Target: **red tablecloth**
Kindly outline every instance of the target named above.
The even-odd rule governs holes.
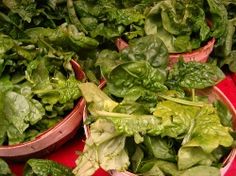
[[[60,148],[52,153],[48,156],[45,157],[45,158],[53,160],[72,168],[75,167],[75,161],[78,156],[76,152],[77,151],[82,151],[84,146],[84,139],[83,135],[79,134],[76,137],[69,141]],[[234,106],[236,109],[236,74],[228,74],[224,80],[217,85],[225,94]],[[22,176],[22,174],[24,163],[12,163],[11,162],[10,167],[13,173],[17,176]],[[235,176],[236,174],[236,160],[234,163],[229,169],[230,171],[224,176]],[[96,176],[108,176],[108,174],[104,171],[100,169],[93,175]]]

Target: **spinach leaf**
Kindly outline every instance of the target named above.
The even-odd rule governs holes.
[[[138,39],[130,41],[129,46],[121,51],[122,53],[121,57],[125,60],[135,61],[139,61],[144,60],[148,62],[149,62],[150,65],[155,68],[159,68],[164,70],[167,66],[168,58],[168,53],[167,49],[163,43],[158,37],[157,35],[150,35],[148,36],[142,37]]]
[[[5,176],[9,176],[13,175],[10,170],[9,166],[8,165],[4,160],[0,158],[0,175]]]
[[[218,101],[216,101],[215,103],[214,101],[214,106],[215,106],[219,116],[222,124],[225,126],[232,127],[232,115],[228,109],[222,102]]]
[[[158,128],[162,130],[160,131],[153,130],[151,134],[159,134],[163,136],[168,136],[176,138],[181,136],[183,140],[182,145],[185,147],[201,147],[204,152],[210,153],[220,145],[227,147],[231,146],[233,139],[230,134],[231,129],[222,125],[216,111],[210,104],[203,107],[202,108],[198,107],[193,107],[182,105],[169,101],[164,101],[160,103],[159,102],[154,112],[154,116],[161,118],[161,123]]]
[[[178,152],[178,167],[180,170],[184,170],[192,167],[196,165],[204,165],[211,166],[215,159],[211,153],[207,153],[202,150],[201,148],[197,147],[181,147]]]
[[[173,144],[174,144],[172,140],[168,138],[163,138],[155,136],[156,137],[150,136],[145,136],[144,141],[144,145],[146,146],[147,150],[146,150],[149,154],[150,155],[157,159],[162,159],[168,161],[172,161],[172,162],[176,161],[176,153],[173,148]]]
[[[157,174],[159,175],[157,176],[174,175],[180,175],[181,172],[178,169],[175,163],[170,162],[168,161],[160,160],[156,160],[152,159],[154,160],[150,160],[144,161],[142,162],[143,168],[148,168],[147,170],[145,169],[140,170],[140,174],[141,173],[146,176],[153,176]]]
[[[142,61],[131,61],[126,63],[118,65],[117,67],[112,70],[108,78],[107,87],[110,93],[118,97],[119,97],[137,100],[138,98],[142,98],[147,100],[151,100],[155,99],[155,95],[158,91],[162,91],[167,89],[164,85],[165,77],[165,73],[161,70],[157,68],[153,68],[148,62]]]
[[[36,159],[32,159],[28,160],[25,166],[24,172],[24,176],[30,176],[37,175],[44,176],[49,175],[54,176],[58,175],[71,176],[73,175],[71,169],[67,168],[67,167],[50,160]]]
[[[80,1],[76,1],[74,4],[76,11],[77,15],[87,31],[89,32],[89,36],[93,38],[97,38],[100,42],[100,43],[104,43],[104,39],[108,40],[112,40],[120,36],[130,39],[145,35],[144,34],[143,26],[144,22],[145,17],[144,10],[146,6],[150,6],[153,2],[142,2],[144,1],[136,2],[139,4],[135,4],[135,8],[129,5],[125,2],[119,1],[105,1],[107,0],[91,1],[82,0]]]
[[[41,103],[34,99],[29,99],[23,95],[13,91],[4,91],[6,92],[1,92],[1,125],[1,127],[2,125],[0,138],[1,144],[3,144],[5,140],[6,135],[7,136],[9,145],[10,144],[15,144],[23,141],[25,136],[24,135],[25,130],[29,127],[29,124],[33,125],[43,118],[45,111]]]
[[[48,42],[53,44],[53,46],[62,47],[69,49],[67,50],[79,51],[81,48],[86,49],[90,48],[94,48],[98,46],[98,42],[94,39],[88,37],[84,35],[84,33],[79,32],[75,26],[73,25],[68,25],[64,23],[56,28],[56,29],[45,28],[39,27],[35,28],[31,28],[25,31],[28,36],[34,41],[36,42],[40,39],[41,40],[45,40]]]
[[[131,158],[131,162],[132,170],[135,174],[137,172],[140,166],[141,162],[142,161],[144,157],[144,153],[140,147],[138,146],[137,145],[134,153]]]
[[[103,50],[98,54],[97,59],[95,65],[95,66],[99,66],[101,73],[103,77],[108,78],[108,76],[110,73],[116,66],[125,62],[120,59],[120,55],[119,53],[115,51],[109,50],[105,49],[107,50]]]
[[[182,61],[181,61],[174,65],[174,67],[169,72],[167,82],[166,80],[166,85],[172,89],[176,89],[174,88],[179,87],[193,89],[201,89],[215,85],[224,78],[224,74],[221,70],[221,69],[216,66],[209,63],[201,64],[203,63],[194,62],[190,62],[186,63]]]
[[[226,40],[224,44],[220,49],[219,46],[216,50],[215,55],[221,58],[221,59],[219,62],[219,64],[221,67],[225,65],[229,65],[228,66],[231,72],[236,72],[236,63],[235,59],[236,53],[236,39],[235,41],[236,35],[236,31],[235,33],[236,27],[236,14],[235,17],[231,19],[228,20],[227,31],[227,33]]]
[[[6,5],[13,13],[17,13],[17,14],[22,17],[21,18],[29,23],[31,22],[32,17],[37,15],[38,13],[36,9],[36,4],[35,2],[31,0],[21,1],[14,0],[10,2],[11,1],[3,0],[4,5]]]

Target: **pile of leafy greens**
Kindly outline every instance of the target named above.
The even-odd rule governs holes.
[[[171,69],[167,68],[169,53],[186,52],[200,47],[213,37],[217,39],[213,56],[220,59],[219,66],[229,65],[230,70],[235,72],[235,1],[203,0],[192,1],[168,0],[49,0],[44,1],[34,0],[2,0],[0,6],[0,145],[16,144],[32,139],[38,134],[54,125],[72,109],[76,101],[82,94],[88,103],[89,116],[86,123],[90,128],[90,136],[87,140],[84,152],[77,160],[77,166],[72,173],[76,175],[90,175],[99,167],[109,170],[115,169],[119,171],[128,170],[138,174],[149,175],[157,174],[162,175],[184,176],[191,175],[196,176],[201,175],[203,171],[207,176],[218,175],[222,157],[229,151],[233,142],[231,116],[226,107],[221,102],[208,103],[206,97],[196,96],[196,89],[200,89],[213,86],[225,77],[223,73],[214,63],[199,63],[193,62],[185,63],[181,60]],[[25,175],[41,174],[42,170],[48,175],[71,175],[71,170],[54,164],[49,161],[41,161],[30,160],[26,168]],[[71,58],[79,62],[85,71],[87,80],[98,84],[101,78],[106,80],[107,84],[102,92],[94,83],[83,83],[77,80],[71,64]],[[128,47],[117,53],[114,42],[120,36],[129,43]],[[11,174],[6,164],[0,160],[0,173],[7,175]]]
[[[144,29],[145,11],[158,0],[131,0],[133,1],[125,0],[120,1],[112,0],[81,0],[77,1],[74,1],[75,10],[81,22],[85,29],[92,38],[96,38],[100,41],[106,40],[112,40],[118,37],[123,37],[127,39],[130,39],[142,36],[144,35]]]
[[[14,40],[9,36],[0,33],[0,40],[1,44],[0,48],[1,52],[0,58],[1,62],[0,79],[0,94],[1,104],[0,108],[1,118],[0,122],[1,126],[0,135],[0,144],[16,144],[35,137],[39,133],[55,124],[73,108],[75,102],[81,95],[77,87],[78,87],[79,82],[76,78],[70,62],[70,60],[76,55],[72,52],[61,52],[49,49],[49,48],[39,46],[40,42],[35,44]]]
[[[226,0],[224,1],[223,1],[227,9],[228,14],[227,29],[227,33],[224,45],[220,47],[216,48],[215,52],[213,53],[219,58],[220,62],[220,66],[228,65],[230,71],[235,72],[236,72],[236,30],[236,14],[235,10],[236,6],[236,1],[234,0],[232,1]]]
[[[164,42],[168,49],[169,53],[179,53],[193,50],[198,48],[212,37],[217,38],[217,44],[220,45],[225,42],[225,36],[227,28],[227,11],[223,3],[217,0],[200,0],[196,1],[182,0],[161,0],[149,11],[145,21],[145,30],[146,34],[157,34]]]
[[[25,1],[7,1],[3,0],[0,5],[0,67],[0,124],[1,128],[0,133],[0,145],[8,145],[17,144],[32,139],[43,131],[58,123],[74,106],[81,94],[78,88],[79,80],[77,80],[71,64],[71,59],[78,60],[78,52],[84,49],[97,48],[98,42],[94,39],[88,37],[76,27],[70,6],[70,1],[48,1],[42,2],[29,0]]]
[[[167,49],[161,40],[155,35],[150,35],[133,40],[128,47],[119,53],[114,51],[104,50],[99,53],[96,64],[101,69],[101,75],[107,80],[107,85],[103,91],[98,88],[96,84],[92,83],[83,83],[78,84],[83,96],[88,104],[89,115],[86,123],[90,128],[90,135],[86,141],[84,151],[76,161],[77,167],[72,171],[76,175],[91,175],[100,167],[106,170],[112,170],[123,171],[127,170],[137,174],[148,175],[158,174],[162,176],[167,175],[187,175],[198,176],[204,172],[207,176],[214,175],[220,175],[221,160],[224,155],[229,151],[233,144],[231,117],[229,111],[226,122],[222,123],[225,118],[221,116],[224,105],[218,102],[214,104],[209,103],[206,97],[200,96],[196,96],[195,89],[201,89],[215,85],[224,78],[223,72],[215,65],[208,63],[187,62],[179,61],[172,69],[168,70],[166,62],[168,55]]]

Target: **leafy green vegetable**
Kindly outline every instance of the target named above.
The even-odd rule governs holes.
[[[233,139],[230,134],[230,128],[222,126],[218,116],[215,110],[211,105],[207,105],[201,108],[197,107],[193,107],[181,105],[173,102],[167,101],[163,101],[157,105],[155,112],[154,110],[154,115],[162,118],[162,122],[163,128],[162,126],[163,131],[160,134],[163,136],[177,137],[181,135],[184,137],[184,141],[183,145],[187,147],[196,147],[200,146],[205,152],[210,153],[220,145],[227,147],[232,146]]]
[[[67,168],[67,167],[57,163],[50,160],[42,159],[31,159],[29,160],[28,160],[25,166],[24,172],[24,176],[31,176],[36,175],[41,176],[45,176],[49,175],[53,176],[62,175],[67,176],[71,176],[73,175],[71,169]]]
[[[116,1],[112,0],[112,1],[101,0],[95,1],[90,1],[82,0],[74,2],[74,6],[79,19],[89,33],[92,38],[97,38],[101,43],[105,42],[101,39],[112,40],[115,38],[120,36],[124,36],[125,38],[130,39],[145,35],[144,34],[144,29],[143,29],[145,17],[145,8],[153,4],[156,1],[136,1],[134,6],[129,4],[131,2]]]
[[[114,127],[111,122],[101,119],[91,125],[90,132],[90,137],[86,141],[86,145],[83,153],[76,161],[77,165],[73,172],[76,175],[82,175],[87,176],[91,175],[100,167],[106,170],[116,169],[119,171],[125,171],[128,167],[129,163],[129,159],[127,154],[124,148],[126,136],[120,135],[116,132]]]
[[[61,47],[66,48],[69,50],[78,51],[82,48],[85,49],[90,48],[94,48],[98,46],[98,42],[95,40],[88,37],[84,35],[84,33],[79,32],[75,26],[64,23],[55,29],[45,28],[39,27],[35,28],[31,28],[25,31],[26,33],[33,41],[41,39],[41,40],[45,40],[50,43],[52,43],[55,47],[55,45]]]
[[[49,119],[46,126],[51,126],[57,122],[59,118],[63,116],[74,107],[74,103],[81,95],[80,91],[78,87],[79,82],[76,78],[69,61],[75,56],[75,53],[56,50],[49,45],[46,47],[39,42],[40,39],[34,38],[34,42],[30,44],[26,41],[22,42],[13,39],[7,35],[1,34],[0,37],[2,43],[1,54],[2,63],[1,64],[0,84],[1,90],[0,92],[1,96],[1,131],[0,140],[1,144],[16,144],[32,138],[44,130],[46,128],[40,128],[39,122],[44,119],[51,118],[53,122],[52,124]],[[31,129],[31,127],[36,129]]]
[[[166,68],[168,60],[168,53],[167,49],[163,43],[159,38],[157,35],[151,35],[143,37],[132,41],[130,41],[129,46],[121,51],[122,53],[122,59],[126,60],[137,61],[145,60],[150,63],[151,66],[155,68],[159,68],[164,70]]]
[[[5,176],[11,176],[12,174],[8,165],[4,160],[0,158],[0,175]]]
[[[166,84],[172,89],[174,89],[177,87],[187,88],[192,89],[201,89],[212,86],[216,84],[224,78],[224,73],[216,66],[212,64],[206,63],[204,64],[196,62],[190,62],[186,63],[182,61],[181,61],[174,65],[173,69],[170,70]]]
[[[158,69],[153,68],[148,62],[140,61],[132,61],[122,64],[118,65],[117,67],[112,70],[109,76],[107,86],[110,93],[118,97],[128,97],[129,99],[133,99],[137,100],[138,98],[151,99],[155,98],[155,94],[156,92],[166,90],[166,88],[164,85],[165,77],[165,73],[164,73]]]
[[[216,108],[222,124],[225,126],[232,127],[232,115],[229,111],[227,107],[221,102],[220,101],[216,101],[215,103],[214,101],[214,105]]]
[[[217,113],[224,111],[217,110],[213,105],[206,102],[198,102],[205,106],[198,106],[197,104],[177,103],[183,100],[181,96],[173,99],[179,99],[179,101],[165,100],[156,101],[156,109],[148,110],[143,111],[143,107],[135,100],[123,101],[117,103],[108,96],[94,84],[90,83],[81,83],[80,88],[82,93],[89,104],[88,108],[90,116],[93,120],[86,123],[90,126],[90,135],[86,142],[86,146],[84,152],[77,160],[77,166],[74,170],[74,175],[79,175],[83,173],[90,176],[100,166],[106,170],[115,169],[119,171],[123,171],[129,169],[133,172],[140,174],[149,175],[157,174],[162,175],[173,175],[196,174],[201,173],[201,167],[206,169],[206,175],[215,174],[219,174],[219,168],[212,167],[218,164],[225,153],[224,148],[230,148],[233,143],[233,139],[231,135],[232,129],[221,124],[221,120]],[[114,153],[114,148],[118,149]],[[186,99],[190,97],[183,97]]]
[[[170,53],[174,53],[190,51],[200,47],[202,43],[206,42],[210,37],[214,37],[219,39],[219,44],[222,44],[226,33],[227,21],[227,12],[222,2],[215,0],[209,0],[205,1],[201,0],[197,1],[179,1],[170,0],[166,1],[160,1],[149,11],[145,21],[145,31],[147,35],[156,34],[160,37],[167,47]],[[207,23],[206,18],[209,18],[213,25],[209,27]]]
[[[187,170],[184,172],[183,172],[182,176],[199,176],[197,175],[206,176],[210,176],[214,175],[216,176],[220,176],[220,173],[218,168],[214,167],[201,166],[197,166],[192,168],[191,168]]]

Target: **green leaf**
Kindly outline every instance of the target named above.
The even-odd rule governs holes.
[[[204,4],[201,0],[196,2],[194,1],[180,1],[168,0],[166,1],[160,1],[155,4],[148,13],[145,22],[145,31],[147,35],[156,34],[164,42],[168,49],[169,53],[178,53],[190,51],[194,49],[200,48],[204,43],[212,37],[219,39],[219,45],[224,41],[224,37],[226,33],[227,21],[227,13],[223,3],[215,0],[207,0]],[[207,23],[206,18],[209,18],[213,25],[209,27]]]
[[[129,46],[121,51],[122,53],[122,59],[130,61],[142,61],[144,60],[148,62],[152,67],[157,68],[163,69],[163,73],[167,65],[168,59],[168,52],[166,47],[162,41],[161,41],[157,35],[150,35],[148,36],[143,37],[133,40],[134,41],[130,41]]]
[[[1,33],[0,34],[0,56],[8,51],[14,47],[14,43],[15,44],[13,39],[12,39],[8,36]]]
[[[31,28],[27,30],[26,29],[26,34],[34,41],[38,41],[39,39],[44,40],[48,42],[53,44],[54,46],[66,48],[66,49],[71,51],[72,50],[76,52],[83,48],[85,49],[94,48],[98,46],[98,42],[96,40],[86,36],[85,35],[84,33],[78,31],[76,27],[73,25],[69,25],[65,23],[63,23],[55,29],[45,28],[41,27]]]
[[[106,120],[100,119],[91,125],[90,132],[90,137],[86,141],[86,143],[83,154],[76,160],[77,165],[73,172],[76,176],[82,175],[87,176],[91,175],[100,167],[106,170],[112,170],[114,169],[118,171],[124,171],[128,169],[129,163],[129,159],[124,147],[125,147],[125,141],[126,137],[117,133],[112,123]]]
[[[214,161],[214,156],[213,158],[212,154],[204,152],[200,147],[181,147],[178,152],[178,169],[180,170],[184,170],[192,167],[196,165],[204,165],[211,166]]]
[[[93,103],[93,108],[97,110],[104,110],[110,112],[115,108],[118,104],[109,97],[93,83],[82,83],[78,85],[81,91],[83,96],[88,103]]]
[[[142,161],[144,157],[144,153],[140,147],[138,146],[137,145],[135,152],[132,156],[131,159],[132,170],[135,174],[137,172],[140,166],[141,162]]]
[[[43,109],[41,104],[35,100],[32,102],[26,99],[26,97],[15,92],[7,92],[5,96],[4,103],[5,106],[3,111],[7,120],[14,125],[21,134],[29,127],[29,123],[35,124],[37,121],[41,120],[44,114],[44,109]]]
[[[8,165],[4,160],[0,158],[0,175],[5,176],[11,176],[12,174]]]
[[[183,176],[200,176],[198,175],[205,176],[219,176],[221,175],[220,172],[219,168],[208,166],[196,166],[194,167],[193,167],[185,171],[180,175]]]
[[[160,160],[154,160],[156,159],[152,160],[146,161],[142,164],[145,165],[152,165],[152,167],[148,170],[150,171],[144,171],[143,175],[145,176],[147,173],[147,176],[155,176],[155,172],[156,172],[161,176],[164,174],[165,175],[172,175],[177,176],[181,175],[181,171],[179,171],[176,164],[168,161]]]
[[[216,110],[210,105],[206,105],[203,107],[194,107],[183,105],[168,101],[165,101],[158,104],[156,110],[154,111],[154,115],[161,118],[161,122],[160,127],[161,131],[157,131],[153,130],[153,134],[158,133],[163,136],[178,137],[185,135],[185,137],[183,145],[187,147],[201,147],[205,152],[210,153],[220,145],[227,147],[232,145],[233,140],[230,134],[230,128],[222,126],[220,120],[217,114]]]
[[[104,49],[106,50],[103,50],[98,54],[97,59],[95,65],[95,66],[99,66],[101,70],[102,76],[105,76],[103,77],[107,78],[111,71],[118,65],[124,62],[120,58],[120,54],[118,52],[110,50]]]
[[[49,175],[54,176],[62,175],[67,176],[71,176],[73,175],[71,169],[67,168],[67,167],[53,161],[44,159],[32,159],[28,160],[25,166],[24,172],[24,176],[31,176],[36,175],[41,176],[45,176]]]
[[[216,101],[215,103],[214,101],[214,106],[216,107],[218,115],[219,115],[222,125],[230,127],[232,127],[232,115],[226,106],[220,101]]]
[[[107,84],[108,89],[110,93],[118,97],[128,97],[132,99],[136,100],[141,97],[144,99],[155,99],[155,93],[159,91],[163,91],[167,89],[166,88],[163,83],[164,83],[165,79],[165,73],[164,73],[158,69],[152,67],[148,62],[142,61],[132,61],[119,65],[111,71]]]
[[[221,145],[225,147],[229,147],[233,144],[233,139],[231,135],[230,136],[230,132],[232,129],[228,127],[224,127],[221,123],[216,111],[213,107],[209,105],[201,109],[201,110],[197,115],[195,118],[195,126],[192,132],[191,137],[189,141],[183,146],[190,147],[196,147],[200,146],[205,152],[209,153],[211,152],[219,146]]]
[[[179,87],[193,89],[201,89],[215,85],[222,80],[225,76],[221,69],[216,66],[212,64],[208,63],[188,62],[186,63],[182,61],[179,61],[178,63],[174,65],[173,69],[170,70],[166,84],[172,89],[176,89],[174,88]]]
[[[20,16],[21,16],[23,20],[27,21],[29,24],[31,21],[32,17],[38,14],[38,11],[36,9],[36,2],[33,0],[15,0],[11,1],[3,0],[4,5],[6,5],[12,12],[16,13]]]
[[[151,156],[153,156],[158,159],[162,159],[168,161],[176,161],[176,154],[174,150],[173,149],[173,143],[171,143],[171,139],[167,139],[159,137],[145,136],[144,139],[144,144],[147,148],[147,150]]]

